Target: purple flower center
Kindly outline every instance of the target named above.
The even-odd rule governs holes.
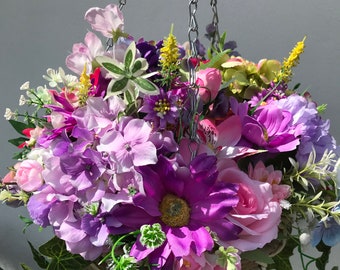
[[[163,197],[163,198],[159,206],[159,209],[161,213],[161,220],[167,225],[171,227],[181,227],[185,226],[189,223],[190,215],[190,209],[187,202],[181,198],[178,197],[172,194],[168,194]]]

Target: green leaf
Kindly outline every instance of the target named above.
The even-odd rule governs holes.
[[[255,249],[257,250],[248,251],[241,253],[242,260],[243,259],[245,259],[251,261],[262,262],[267,264],[271,264],[274,262],[272,258],[268,256],[265,252],[259,249]]]
[[[28,139],[24,137],[18,137],[20,138],[16,138],[8,140],[8,142],[16,146],[18,146],[27,141]]]
[[[130,69],[132,66],[133,62],[135,58],[136,50],[136,46],[134,42],[131,42],[131,43],[127,49],[126,53],[125,54],[124,59],[125,69],[130,70]]]
[[[133,82],[137,85],[139,90],[144,93],[147,94],[155,94],[153,95],[159,94],[159,89],[155,84],[148,80],[141,77],[135,77],[137,78],[133,78]]]
[[[141,60],[139,59],[137,59],[133,65],[132,70],[131,69],[132,74],[133,74],[141,69],[143,65]]]
[[[220,69],[222,63],[226,62],[229,57],[227,53],[228,53],[229,50],[226,50],[217,54],[208,62],[200,65],[200,69],[213,68]]]
[[[40,253],[45,256],[51,258],[51,261],[48,266],[46,270],[68,270],[83,269],[91,263],[91,262],[83,259],[80,255],[76,254],[72,254],[66,250],[66,246],[64,241],[56,237],[55,237],[43,245],[39,249]]]
[[[31,270],[31,268],[25,264],[20,264],[23,270]],[[2,268],[0,268],[0,270],[2,270]]]
[[[288,239],[286,244],[284,248],[280,253],[273,257],[274,263],[274,264],[270,266],[273,266],[273,268],[268,268],[270,269],[283,270],[291,270],[293,269],[290,262],[289,258],[292,256],[293,256],[294,249],[297,247],[299,242],[294,240],[295,239],[289,238],[291,239]]]
[[[111,81],[108,87],[108,91],[107,92],[106,97],[119,94],[123,92],[125,92],[124,91],[128,84],[129,79],[125,77],[121,79],[116,81],[114,80]]]
[[[124,75],[127,73],[123,69],[119,67],[120,63],[117,62],[111,58],[104,56],[100,56],[95,59],[102,67],[103,67],[108,71],[114,74],[119,75]]]
[[[36,249],[34,247],[31,243],[31,242],[28,241],[28,243],[30,247],[31,251],[33,255],[33,258],[40,268],[45,269],[47,268],[49,263],[43,255]]]
[[[10,120],[8,121],[12,126],[18,133],[23,134],[22,131],[27,128],[35,128],[35,125],[31,123],[29,124],[28,124],[14,120]]]
[[[25,227],[23,229],[23,233],[25,233],[26,229],[31,225],[34,223],[30,218],[26,218],[26,217],[20,215],[19,218],[25,223]]]
[[[322,252],[321,256],[317,258],[315,262],[317,269],[321,270],[325,270],[326,268],[326,266],[329,260],[329,258],[331,251],[331,247],[326,245],[322,242],[320,242],[317,246],[317,250],[320,252]]]

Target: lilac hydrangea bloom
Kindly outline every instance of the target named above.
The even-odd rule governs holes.
[[[138,261],[148,257],[150,264],[156,264],[155,269],[161,269],[167,263],[177,257],[187,256],[192,251],[199,256],[204,252],[213,249],[214,241],[207,227],[216,234],[219,239],[226,241],[236,238],[241,229],[225,219],[228,212],[238,203],[237,190],[237,185],[217,182],[216,157],[203,154],[198,156],[190,163],[189,167],[179,167],[175,170],[175,164],[161,155],[157,164],[140,167],[139,171],[143,178],[144,192],[137,193],[133,199],[134,205],[123,205],[112,212],[122,226],[110,229],[118,233],[136,230],[145,224],[159,223],[166,235],[166,240],[161,246],[155,249],[144,247],[138,238],[132,249],[130,255],[134,256]]]
[[[274,102],[279,108],[284,108],[290,111],[293,116],[293,124],[301,126],[301,133],[300,144],[296,156],[297,160],[301,167],[305,165],[311,152],[314,149],[316,153],[316,162],[320,160],[326,150],[330,151],[331,150],[339,155],[339,151],[337,148],[335,139],[330,134],[330,129],[329,120],[323,120],[317,111],[316,104],[305,97],[294,94],[284,99]]]

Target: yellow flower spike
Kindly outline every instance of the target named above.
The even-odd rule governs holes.
[[[305,45],[304,40],[305,42],[306,37],[307,36],[305,36],[302,41],[297,42],[297,43],[290,53],[289,57],[284,59],[282,66],[282,70],[280,74],[279,75],[279,79],[284,80],[282,81],[288,82],[290,81],[293,74],[291,69],[299,64],[300,56],[304,51]]]
[[[86,101],[88,97],[88,91],[92,84],[91,83],[90,76],[87,75],[86,71],[86,64],[79,79],[80,83],[80,85],[78,91],[78,95],[79,101],[81,105],[85,104]]]
[[[160,55],[160,61],[162,68],[163,71],[168,69],[178,64],[179,54],[180,56],[176,38],[173,34],[173,25],[172,23],[170,32],[168,36],[168,37],[163,40],[163,45],[161,49],[160,50],[161,54]]]

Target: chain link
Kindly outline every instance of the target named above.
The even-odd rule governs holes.
[[[198,0],[189,0],[189,20],[188,37],[190,48],[190,54],[188,58],[189,79],[190,87],[191,91],[189,91],[189,95],[191,106],[191,110],[189,118],[191,119],[190,123],[190,137],[192,141],[197,141],[197,122],[195,118],[198,108],[198,86],[196,83],[196,71],[198,64],[198,46],[199,42],[198,37],[199,37],[198,26],[196,15],[198,3]],[[196,151],[189,146],[191,153],[192,159],[196,155]]]
[[[213,15],[212,24],[214,28],[214,34],[211,41],[211,46],[217,48],[218,48],[218,43],[220,39],[219,29],[218,26],[219,22],[218,13],[217,4],[217,0],[211,0],[210,4],[212,9]]]
[[[197,58],[198,54],[197,49],[199,33],[198,30],[198,25],[196,15],[198,3],[198,0],[189,0],[189,22],[188,37],[190,48],[190,55],[188,59],[190,85],[192,86],[195,85],[196,79],[196,70],[197,64],[193,64],[197,62]]]
[[[119,0],[119,9],[122,10],[122,9],[125,5],[127,0]]]

